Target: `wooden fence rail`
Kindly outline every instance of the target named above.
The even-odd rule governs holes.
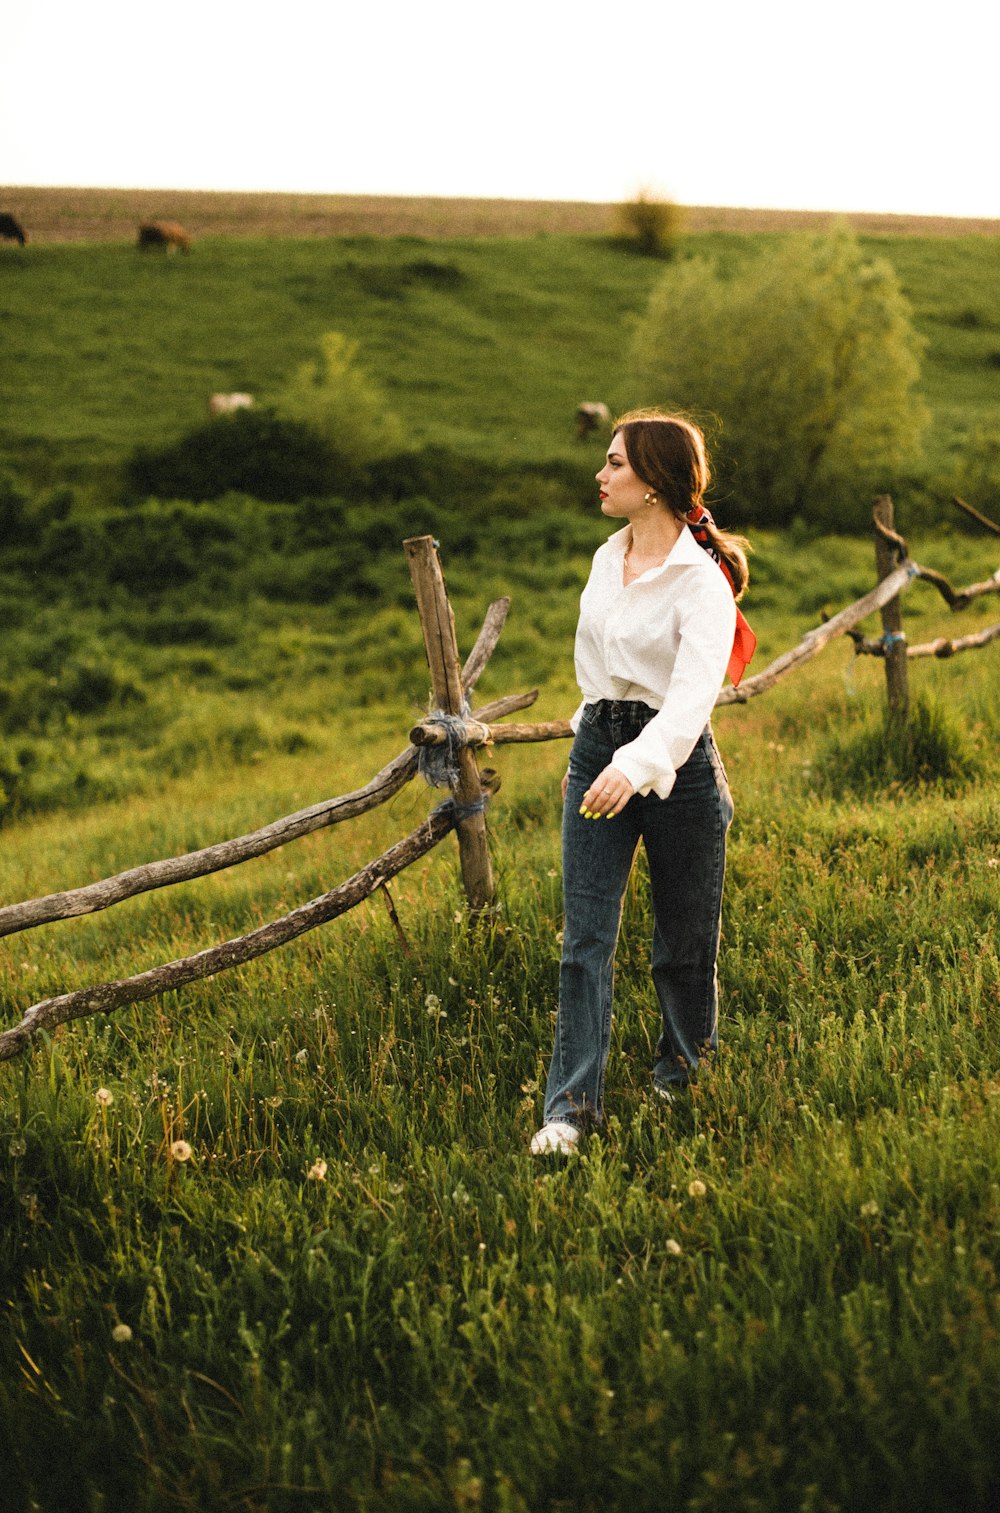
[[[0,1062],[22,1054],[38,1035],[68,1021],[142,1001],[257,958],[353,908],[456,829],[465,888],[474,916],[490,904],[493,889],[485,825],[485,809],[498,781],[478,768],[473,751],[487,745],[569,738],[573,731],[565,719],[528,725],[495,723],[535,702],[539,691],[501,697],[471,712],[467,700],[497,644],[511,603],[505,598],[491,604],[468,661],[460,669],[451,610],[434,540],[424,536],[404,543],[417,600],[436,710],[410,729],[410,743],[362,788],[293,813],[249,834],[178,856],[144,864],[95,883],[0,908],[0,936],[104,909],[144,892],[204,876],[257,857],[304,835],[371,810],[397,793],[421,768],[421,751],[447,746],[451,762],[446,779],[452,795],[416,829],[340,885],[255,930],[133,976],[66,993],[30,1005],[18,1024],[0,1034]],[[840,635],[851,635],[857,652],[902,657],[950,655],[1000,639],[1000,623],[963,638],[906,647],[899,617],[899,597],[917,578],[932,583],[953,608],[962,608],[980,595],[1000,591],[1000,569],[987,581],[956,590],[939,574],[911,561],[905,541],[893,529],[891,505],[875,504],[880,579],[875,588],[808,633],[760,673],[720,692],[716,706],[745,702],[765,692]],[[881,639],[864,637],[856,628],[865,617],[895,605]],[[958,500],[954,501],[992,530],[1000,529]]]

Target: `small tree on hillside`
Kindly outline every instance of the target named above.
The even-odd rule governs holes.
[[[403,427],[397,416],[392,413],[382,391],[358,363],[358,344],[339,332],[331,331],[321,336],[319,357],[302,365],[277,399],[278,413],[289,419],[306,424],[320,434],[338,456],[349,458],[354,465],[362,467],[398,449],[403,440]]]
[[[684,229],[684,212],[677,204],[643,189],[631,200],[617,205],[615,211],[616,230],[620,240],[644,256],[666,258],[675,254]]]
[[[632,356],[634,384],[645,401],[717,416],[720,425],[712,445],[717,477],[733,514],[765,524],[779,524],[801,515],[829,527],[852,528],[865,522],[872,492],[889,490],[899,469],[913,466],[929,414],[917,391],[922,341],[913,328],[910,309],[889,263],[867,257],[852,233],[844,228],[819,238],[791,238],[729,275],[708,259],[692,259],[670,270],[661,280],[635,333]]]

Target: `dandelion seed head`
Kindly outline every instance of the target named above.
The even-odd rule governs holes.
[[[133,1332],[130,1326],[125,1323],[119,1323],[111,1330],[111,1335],[112,1339],[115,1343],[122,1344],[131,1342],[133,1338]]]
[[[705,1196],[707,1191],[706,1184],[701,1180],[696,1178],[691,1181],[688,1186],[688,1191],[689,1195],[696,1198]]]
[[[307,1059],[307,1049],[303,1047],[295,1053],[294,1060],[298,1063],[304,1063]]]
[[[171,1155],[174,1160],[181,1163],[189,1161],[192,1157],[193,1151],[189,1143],[182,1139],[173,1141],[170,1148]]]
[[[880,1209],[878,1203],[873,1199],[869,1199],[861,1205],[859,1212],[862,1217],[869,1218],[878,1216]]]
[[[679,1256],[682,1252],[682,1248],[678,1241],[673,1238],[669,1238],[665,1243],[665,1249],[668,1254],[672,1256]]]
[[[309,1168],[307,1174],[307,1180],[320,1182],[325,1180],[328,1168],[327,1162],[319,1158]]]
[[[114,1102],[114,1094],[109,1088],[102,1087],[97,1089],[95,1094],[95,1098],[98,1104],[103,1107],[110,1107]]]

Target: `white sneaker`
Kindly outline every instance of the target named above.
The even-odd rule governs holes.
[[[532,1138],[530,1145],[530,1153],[534,1155],[553,1154],[570,1154],[575,1150],[580,1138],[580,1131],[576,1126],[564,1121],[553,1121],[543,1125]]]

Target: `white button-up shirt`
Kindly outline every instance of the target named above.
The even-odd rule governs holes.
[[[585,704],[603,700],[640,701],[659,711],[635,740],[619,748],[610,764],[626,776],[636,792],[666,798],[674,785],[677,771],[689,757],[709,719],[724,678],[734,639],[736,612],[732,590],[721,569],[685,527],[662,564],[647,571],[627,586],[623,585],[624,557],[629,538],[629,526],[615,533],[595,554],[589,580],[583,592],[575,645],[575,671]],[[571,722],[575,731],[584,707],[581,703]]]

